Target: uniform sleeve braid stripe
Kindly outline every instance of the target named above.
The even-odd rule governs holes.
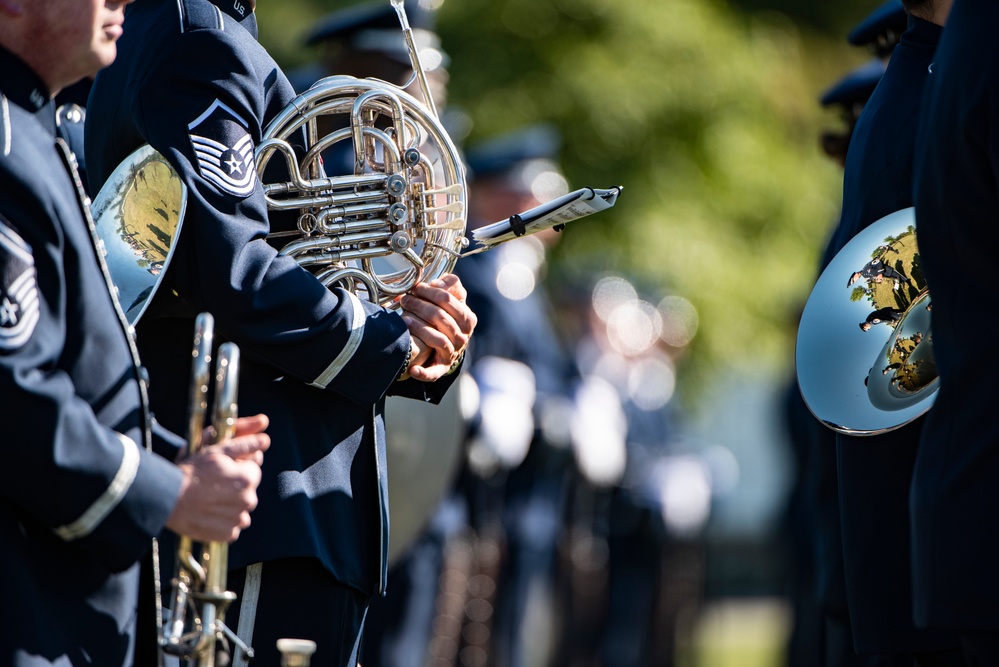
[[[349,338],[341,352],[333,361],[317,378],[311,385],[316,387],[325,388],[337,376],[350,361],[360,346],[363,339],[365,320],[365,311],[357,296],[347,292],[352,308],[352,319]]]
[[[75,521],[55,529],[56,534],[65,540],[70,541],[82,538],[90,534],[119,503],[128,491],[136,476],[140,460],[139,448],[133,440],[118,432],[117,436],[123,447],[123,453],[121,463],[117,472],[111,483],[101,496]]]

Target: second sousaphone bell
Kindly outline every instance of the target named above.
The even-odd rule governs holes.
[[[858,436],[879,434],[899,428],[925,413],[932,406],[939,383],[932,349],[931,300],[922,271],[916,237],[914,210],[909,208],[888,215],[860,232],[840,251],[823,272],[808,299],[799,325],[796,348],[797,377],[803,398],[814,415],[826,426],[842,433]]]

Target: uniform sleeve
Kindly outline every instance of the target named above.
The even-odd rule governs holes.
[[[152,422],[152,448],[154,452],[168,461],[175,462],[179,460],[187,450],[187,442],[184,438],[170,431],[153,419]]]
[[[394,383],[390,389],[389,395],[417,400],[435,404],[439,404],[450,387],[457,378],[464,361],[463,359],[455,371],[434,382],[424,382],[411,378],[404,381]]]
[[[409,335],[401,317],[344,291],[328,289],[292,259],[281,255],[264,239],[269,230],[268,214],[262,188],[256,176],[252,150],[260,141],[265,110],[264,88],[269,78],[283,77],[270,60],[243,52],[226,32],[202,30],[182,35],[173,53],[167,54],[139,92],[134,112],[140,129],[151,145],[170,159],[189,188],[189,199],[178,244],[167,277],[179,294],[198,309],[213,312],[219,332],[239,345],[242,351],[278,369],[280,373],[336,393],[363,406],[372,405],[384,395],[397,376],[409,350]]]
[[[89,402],[80,397],[65,367],[65,279],[61,237],[44,207],[1,179],[6,194],[0,215],[0,394],[3,398],[4,434],[0,441],[0,502],[11,504],[25,520],[46,526],[66,542],[77,544],[114,572],[129,567],[149,548],[150,538],[161,530],[175,503],[182,476],[176,467],[136,443],[138,428],[129,435],[104,426]],[[122,377],[106,399],[108,405],[122,400],[129,378]]]

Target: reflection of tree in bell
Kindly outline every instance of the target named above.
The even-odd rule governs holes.
[[[904,311],[925,287],[925,280],[921,269],[914,227],[909,226],[906,231],[895,237],[889,236],[884,239],[884,244],[876,247],[871,253],[871,260],[852,274],[848,281],[848,287],[859,283],[851,292],[850,298],[854,303],[867,297],[876,312],[888,309]]]
[[[892,371],[900,369],[905,363],[912,352],[923,339],[923,335],[920,331],[909,337],[898,337],[889,352],[888,357],[888,363],[882,371],[883,374],[887,374]]]
[[[128,189],[123,198],[120,217],[115,216],[120,225],[117,231],[135,253],[137,265],[149,270],[165,260],[180,222],[179,204],[180,180],[161,156],[152,155],[130,173]]]
[[[892,386],[903,392],[910,394],[917,393],[937,378],[938,374],[931,342],[932,336],[926,338],[924,345],[923,338],[920,334],[919,339],[912,343],[915,337],[908,339],[912,346],[892,380]]]

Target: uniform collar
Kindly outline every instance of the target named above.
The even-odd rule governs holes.
[[[12,103],[35,115],[42,123],[55,137],[55,124],[54,105],[47,87],[37,74],[25,63],[18,57],[3,47],[0,47],[0,70],[3,74],[1,85],[3,93],[8,99]]]
[[[935,49],[939,41],[943,31],[941,26],[911,15],[908,18],[908,26],[906,31],[901,37],[901,41],[914,46],[925,48]]]

